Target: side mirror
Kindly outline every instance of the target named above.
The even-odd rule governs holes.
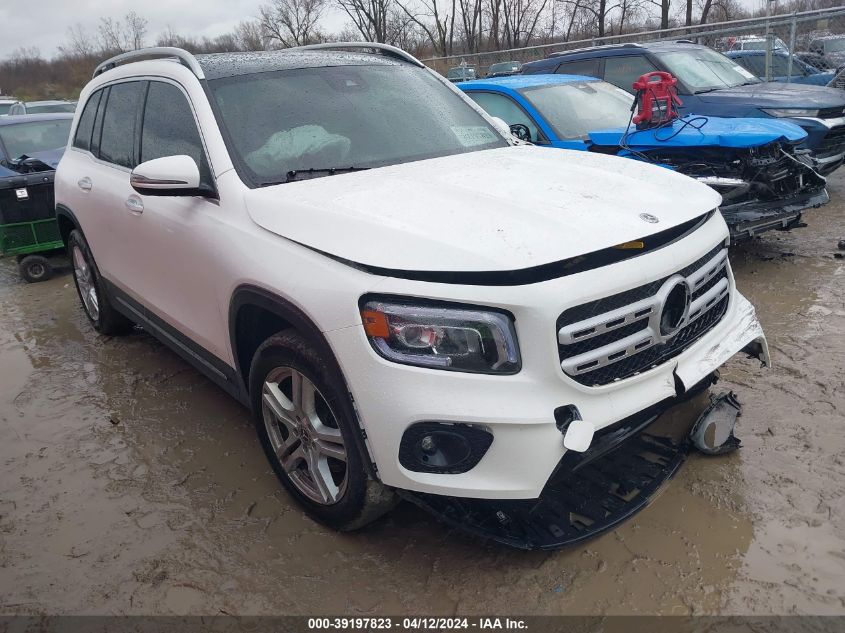
[[[140,194],[152,196],[193,196],[205,194],[200,188],[200,174],[199,169],[194,159],[186,155],[175,155],[151,160],[140,164],[131,172],[130,183],[134,190]]]

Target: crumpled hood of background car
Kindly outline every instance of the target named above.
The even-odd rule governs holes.
[[[807,134],[802,128],[788,121],[758,118],[741,118],[701,117],[694,115],[689,115],[676,121],[672,125],[654,129],[638,130],[632,125],[625,141],[628,147],[641,150],[670,147],[712,147],[743,148],[758,147],[777,141],[789,143],[796,143],[804,140]],[[625,127],[591,132],[588,136],[593,143],[603,146],[618,146],[625,133]]]
[[[359,264],[396,270],[468,272],[517,270],[558,261],[650,235],[702,215],[719,205],[720,196],[708,187],[672,171],[628,159],[564,150],[551,152],[541,147],[521,146],[463,154],[255,189],[246,192],[246,202],[251,218],[263,228],[308,247]],[[648,223],[639,216],[645,213],[658,217],[659,223]]]

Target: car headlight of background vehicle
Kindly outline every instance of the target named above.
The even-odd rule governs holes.
[[[493,374],[514,374],[520,370],[521,360],[512,318],[501,312],[447,306],[423,305],[376,300],[369,300],[360,309],[366,335],[376,352],[386,359],[398,363],[445,370]]]
[[[819,109],[786,108],[763,108],[762,111],[774,117],[806,117],[817,118],[819,113]]]

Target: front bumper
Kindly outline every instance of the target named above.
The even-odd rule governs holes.
[[[554,411],[562,406],[575,405],[584,423],[595,433],[690,389],[739,351],[753,344],[764,361],[769,357],[766,342],[751,304],[734,289],[723,319],[678,356],[630,378],[597,387],[584,386],[563,373],[558,354],[556,319],[568,305],[575,305],[664,277],[667,270],[681,270],[727,237],[726,225],[718,214],[693,234],[636,261],[636,265],[622,263],[542,283],[507,288],[457,286],[386,278],[371,292],[432,298],[499,307],[514,313],[523,359],[522,371],[507,377],[432,370],[390,363],[374,353],[359,325],[326,333],[352,393],[370,453],[382,483],[401,489],[432,494],[480,499],[537,499],[565,452],[564,439],[555,422]],[[410,471],[399,462],[399,449],[404,431],[420,421],[484,426],[495,438],[480,462],[465,473],[447,474]]]
[[[721,212],[730,229],[731,241],[735,242],[749,239],[770,230],[787,230],[800,222],[803,211],[810,208],[817,208],[829,202],[829,196],[825,188],[818,191],[797,195],[787,199],[770,202],[761,202],[743,203],[719,207]]]

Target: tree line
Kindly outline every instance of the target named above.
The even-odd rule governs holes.
[[[98,63],[116,54],[149,46],[176,46],[197,53],[268,50],[328,41],[373,41],[394,44],[422,58],[466,54],[636,32],[642,30],[711,23],[759,16],[765,10],[747,11],[739,0],[271,0],[258,7],[256,17],[240,22],[231,32],[212,38],[199,38],[169,29],[152,36],[147,19],[133,10],[121,18],[102,18],[94,25],[77,24],[69,28],[55,54],[48,58],[35,48],[20,48],[0,63],[0,91],[23,99],[76,98]],[[840,0],[786,0],[778,3],[775,14],[840,6]],[[332,6],[348,18],[345,26],[335,33],[326,30],[326,15]]]

